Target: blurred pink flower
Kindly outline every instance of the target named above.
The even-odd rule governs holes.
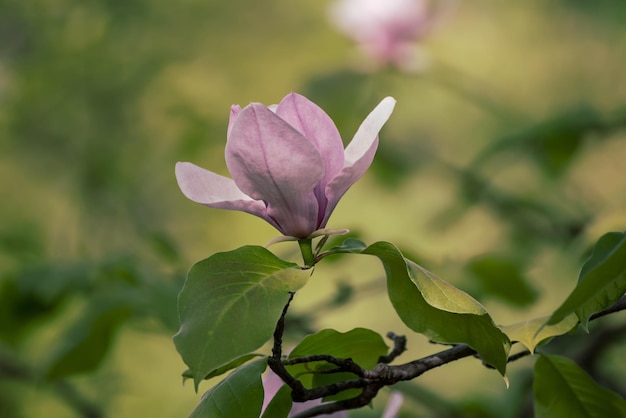
[[[398,416],[400,408],[404,400],[403,395],[399,392],[395,391],[391,393],[391,394],[387,402],[385,409],[381,418],[395,418]]]
[[[255,215],[265,220],[286,236],[305,238],[325,225],[341,197],[369,168],[378,145],[378,133],[393,111],[395,100],[388,96],[368,115],[345,150],[339,132],[331,119],[323,110],[303,96],[291,92],[277,105],[267,107],[259,103],[252,103],[242,109],[237,105],[232,106],[227,135],[225,158],[232,180],[187,162],[176,163],[176,177],[183,194],[193,201],[210,207],[242,211]]]
[[[264,398],[264,403],[262,409],[262,414],[278,391],[284,384],[280,377],[270,370],[263,378]],[[385,409],[381,418],[396,418],[399,412],[400,407],[403,401],[403,396],[398,392],[392,392]],[[321,399],[299,403],[294,403],[290,412],[288,418],[321,404]],[[320,417],[333,418],[348,418],[348,411],[340,411],[330,414],[320,415]]]
[[[262,414],[278,391],[284,384],[280,377],[270,370],[269,370],[267,374],[263,377],[264,401],[261,414]],[[306,410],[321,404],[321,400],[318,399],[300,403],[294,403],[290,412],[288,418]],[[334,418],[347,418],[348,416],[347,411],[340,411],[335,413],[322,415],[319,417]]]
[[[430,7],[428,0],[340,0],[332,6],[330,11],[332,20],[339,29],[356,42],[361,49],[379,65],[393,65],[403,68],[415,66],[415,43],[421,39],[431,28],[434,18],[434,14]]]

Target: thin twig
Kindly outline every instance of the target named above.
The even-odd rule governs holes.
[[[344,359],[340,359],[329,355],[321,354],[317,355],[313,355],[300,357],[281,361],[284,366],[306,363],[321,361],[325,361],[338,366],[338,369],[332,369],[341,372],[350,372],[360,377],[364,377],[366,370],[357,364],[350,358]],[[324,372],[330,372],[329,370]]]
[[[385,356],[381,356],[377,362],[382,363],[388,364],[392,362],[396,358],[404,352],[406,351],[406,346],[407,340],[405,336],[399,336],[392,332],[388,332],[386,336],[394,342],[394,347],[390,353]]]
[[[274,342],[272,350],[272,356],[268,360],[268,366],[287,384],[288,384],[294,393],[299,393],[305,389],[301,382],[289,374],[282,362],[282,338],[284,330],[285,317],[290,304],[296,292],[290,292],[290,296],[277,323],[274,333]]]

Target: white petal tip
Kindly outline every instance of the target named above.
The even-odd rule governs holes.
[[[381,101],[374,110],[382,110],[387,112],[384,112],[389,114],[387,115],[390,115],[394,108],[396,103],[396,99],[390,96],[388,96],[381,100]]]

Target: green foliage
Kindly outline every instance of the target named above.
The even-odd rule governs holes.
[[[219,376],[244,364],[256,357],[263,356],[260,354],[253,353],[241,356],[229,362],[223,366],[212,370],[209,374],[204,377],[204,380],[206,380]],[[193,379],[193,375],[190,369],[186,369],[182,374],[184,380],[189,379]]]
[[[586,373],[572,361],[564,357],[548,355],[541,355],[535,364],[534,381],[535,418],[589,418],[626,417],[626,402],[619,395],[600,386]]]
[[[582,148],[585,138],[591,133],[611,126],[594,109],[587,106],[581,106],[566,111],[562,113],[535,124],[517,133],[498,140],[482,154],[479,158],[483,160],[505,150],[522,151],[528,154],[546,174],[557,177],[561,176],[572,163]]]
[[[191,414],[189,418],[259,418],[263,402],[264,392],[261,377],[267,365],[267,358],[262,358],[236,370],[225,379],[204,394],[199,404]]]
[[[381,260],[387,275],[389,297],[396,311],[404,323],[413,330],[423,334],[437,342],[447,344],[464,343],[476,350],[486,362],[493,365],[504,377],[510,345],[509,339],[495,324],[482,305],[465,293],[449,284],[421,267],[404,258],[398,249],[389,243],[379,242],[366,248],[362,253],[376,256]]]
[[[590,257],[583,266],[580,273],[577,285],[565,301],[552,315],[547,322],[548,325],[556,324],[572,312],[576,314],[582,326],[586,329],[590,316],[615,303],[626,291],[626,232],[611,232],[602,236],[596,244]]]
[[[537,345],[552,337],[562,335],[572,330],[578,323],[578,319],[573,313],[564,318],[561,322],[553,325],[546,325],[547,317],[541,317],[502,327],[502,329],[507,335],[511,341],[517,341],[523,344],[533,353]]]
[[[0,284],[0,335],[3,341],[11,345],[16,344],[35,324],[48,322],[56,315],[73,292],[84,290],[86,273],[83,268],[76,266],[72,267],[58,265],[54,266],[34,265],[4,277]]]
[[[191,257],[199,259],[198,251],[232,247],[219,210],[209,213],[186,202],[174,182],[172,164],[177,160],[220,162],[230,103],[273,102],[292,89],[304,93],[331,114],[347,141],[364,116],[385,95],[394,95],[401,105],[383,134],[369,177],[374,183],[351,190],[354,203],[338,207],[336,222],[345,210],[350,228],[374,224],[402,243],[403,255],[417,262],[404,247],[437,259],[467,260],[457,244],[472,246],[471,255],[503,250],[515,255],[515,272],[537,271],[568,272],[588,236],[598,233],[596,227],[623,228],[624,178],[620,173],[625,122],[623,63],[626,7],[623,0],[530,2],[513,6],[489,1],[493,17],[514,25],[481,26],[480,3],[448,16],[422,47],[435,55],[434,65],[418,76],[394,71],[365,71],[350,59],[351,46],[328,26],[325,2],[227,2],[188,0],[176,3],[141,0],[11,0],[0,3],[0,189],[4,200],[0,212],[0,354],[0,393],[0,416],[88,416],[80,408],[93,397],[96,411],[115,410],[121,418],[140,415],[181,416],[181,411],[164,411],[162,402],[197,402],[191,390],[182,395],[151,382],[175,377],[170,369],[181,361],[165,344],[180,325],[175,303]],[[508,336],[532,347],[564,331],[577,309],[585,317],[609,303],[611,297],[585,301],[585,291],[602,289],[599,271],[612,263],[608,250],[606,264],[599,257],[580,278],[599,277],[575,290],[558,314],[564,321],[541,327],[542,317],[504,328]],[[500,309],[515,308],[521,322],[533,291],[499,278],[513,276],[480,267],[478,277],[472,269],[460,286],[480,301],[494,295],[504,302]],[[359,280],[344,276],[344,257],[327,257],[337,263],[329,268],[345,282],[333,306],[299,311],[312,333],[319,318],[342,327],[344,311],[336,308],[347,301],[367,305],[376,286],[364,288]],[[417,403],[433,409],[431,416],[467,416],[457,396],[434,397],[435,387]],[[159,352],[159,367],[146,374],[131,357],[136,350],[115,344],[122,326],[127,337],[141,338],[140,352]],[[514,382],[510,391],[481,398],[473,416],[503,417],[493,406],[516,390],[521,400],[527,385]],[[611,358],[596,351],[586,360],[595,366],[594,375],[611,376],[623,371]],[[127,386],[148,389],[159,402],[129,404],[122,395]],[[542,300],[565,294],[560,281],[548,275],[541,284]],[[523,73],[524,89],[519,89],[519,65],[498,66],[498,62],[515,61],[533,55],[533,69]],[[619,339],[606,340],[596,329],[585,340],[620,353]],[[479,215],[470,222],[434,221],[448,206],[457,214]],[[216,375],[253,359],[245,353],[197,378]],[[264,230],[252,230],[236,225],[253,242],[265,242]],[[495,60],[465,60],[465,56],[479,50]],[[453,379],[441,372],[458,394],[467,379]],[[366,244],[346,244],[342,252],[362,253]],[[328,276],[319,278],[326,296],[335,285]],[[510,107],[521,116],[518,120],[500,118]],[[620,272],[604,272],[610,280],[617,284]],[[507,418],[515,416],[511,406],[501,402]],[[500,75],[477,80],[497,66]],[[503,111],[480,105],[491,101],[502,105]],[[565,352],[587,344],[560,345]],[[393,318],[378,325],[393,328]],[[468,156],[477,156],[476,163],[466,164]],[[112,369],[120,382],[110,383]],[[54,382],[42,379],[48,371]]]
[[[378,362],[378,358],[387,354],[388,348],[381,336],[376,332],[362,328],[357,328],[350,331],[343,333],[330,329],[323,330],[315,334],[305,337],[292,351],[289,356],[290,359],[319,354],[327,354],[336,358],[345,359],[349,358],[362,367],[369,369],[374,367]],[[289,372],[312,387],[317,387],[357,377],[349,373],[320,374],[315,372],[331,370],[337,366],[321,361],[309,363],[305,366],[301,364],[288,367]],[[324,400],[334,400],[351,398],[359,394],[360,390],[350,390],[335,396],[330,397]]]
[[[537,297],[537,291],[532,288],[522,273],[522,266],[517,262],[506,257],[494,254],[488,254],[473,259],[468,263],[467,268],[480,285],[482,291],[487,295],[496,297],[515,306],[521,307],[530,305],[536,301]]]
[[[364,242],[358,239],[354,238],[347,238],[341,245],[333,247],[327,252],[328,254],[345,253],[358,253],[365,249],[367,246]]]
[[[450,221],[471,207],[484,207],[501,222],[508,225],[512,228],[512,238],[521,249],[530,244],[535,245],[540,242],[551,241],[555,243],[567,243],[580,234],[589,220],[589,215],[575,213],[555,207],[546,199],[539,199],[531,198],[514,190],[496,186],[490,176],[482,176],[478,169],[473,170],[465,169],[455,169],[454,172],[460,184],[460,202],[442,215],[438,216],[441,227],[450,227]]]
[[[133,305],[100,298],[96,298],[78,322],[74,324],[60,340],[59,346],[54,350],[45,373],[49,379],[55,379],[72,375],[94,371],[98,367],[109,351],[115,335],[118,330],[129,318],[133,313]]]
[[[191,372],[196,387],[201,380],[216,369],[258,348],[270,338],[285,305],[289,299],[289,292],[294,292],[305,284],[311,272],[303,270],[295,264],[283,261],[264,248],[256,246],[246,246],[229,252],[218,253],[195,264],[191,269],[179,297],[180,329],[174,338],[175,345]]]

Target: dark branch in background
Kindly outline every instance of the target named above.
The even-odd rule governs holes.
[[[446,350],[400,365],[388,365],[396,358],[406,350],[406,338],[389,332],[387,336],[394,341],[394,347],[388,355],[379,358],[379,363],[371,370],[367,370],[349,359],[341,359],[322,354],[282,360],[282,338],[286,313],[293,296],[293,292],[277,324],[274,334],[274,345],[272,351],[272,355],[268,360],[268,366],[292,389],[292,398],[294,402],[302,402],[338,394],[349,389],[363,389],[359,395],[350,399],[322,404],[297,414],[293,418],[308,418],[339,411],[359,408],[368,404],[375,398],[381,388],[403,381],[411,380],[430,370],[463,358],[474,356],[479,357],[476,351],[464,344],[458,344]],[[356,378],[310,389],[305,388],[302,383],[290,374],[284,366],[305,363],[317,361],[325,361],[337,367],[324,373],[348,372],[354,374]],[[594,320],[603,316],[620,311],[626,310],[626,296],[624,296],[612,306],[592,316],[589,320]],[[510,357],[507,361],[512,362],[531,354],[527,349]]]
[[[88,399],[76,389],[76,387],[64,379],[58,379],[51,382],[51,386],[65,403],[73,409],[81,418],[103,418],[104,414],[100,407]],[[0,347],[0,379],[5,378],[35,384],[40,384],[43,378],[35,371],[15,358],[5,350]]]
[[[71,384],[66,380],[60,379],[54,382],[54,387],[59,395],[80,414],[83,418],[104,418],[104,414],[96,404],[88,400]]]

